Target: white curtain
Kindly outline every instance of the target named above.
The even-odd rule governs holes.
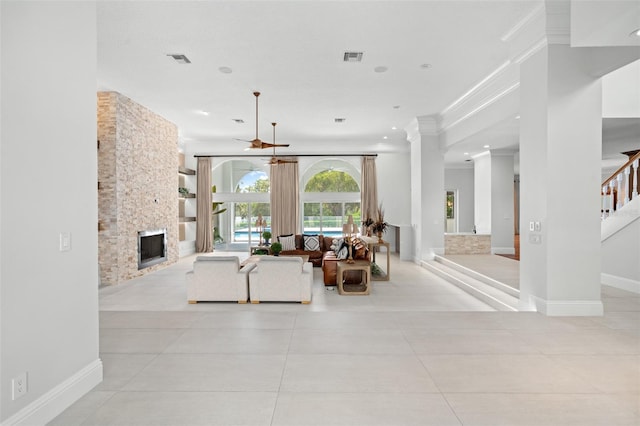
[[[377,191],[377,178],[375,157],[367,156],[363,156],[361,164],[362,165],[361,184],[361,203],[362,219],[363,221],[369,218],[375,219],[377,215],[378,202]]]
[[[199,157],[197,167],[197,188],[196,192],[197,196],[196,236],[196,252],[209,252],[213,251],[213,241],[212,220],[211,216],[212,210],[211,175],[211,159],[208,157]]]
[[[274,240],[278,235],[299,234],[299,182],[298,161],[293,162],[277,163],[271,165],[270,187],[271,215],[271,227]]]

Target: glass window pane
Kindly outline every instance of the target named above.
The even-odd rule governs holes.
[[[341,235],[342,233],[343,216],[342,207],[342,203],[322,203],[322,226],[321,230],[323,234],[328,235]]]
[[[319,233],[321,229],[321,224],[320,203],[304,203],[303,210],[304,210],[303,217],[303,232],[308,233]]]
[[[249,242],[249,230],[248,215],[249,203],[234,203],[234,214],[233,229],[234,241],[239,242]]]
[[[348,216],[348,215],[352,215],[354,223],[359,227],[360,227],[361,223],[361,214],[360,203],[358,202],[353,202],[351,203],[345,203],[345,221]]]

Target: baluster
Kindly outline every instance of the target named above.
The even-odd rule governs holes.
[[[603,186],[601,189],[601,203],[602,211],[601,220],[603,220],[607,218],[607,203],[608,199],[607,194],[607,186]]]
[[[611,180],[609,184],[610,190],[610,196],[609,211],[609,215],[614,214],[612,213],[616,210],[615,201],[615,192],[616,180],[614,179],[612,180]]]
[[[632,163],[634,172],[633,173],[633,194],[632,199],[636,199],[638,196],[638,176],[640,173],[639,167],[640,159],[637,159]]]
[[[624,192],[625,194],[623,206],[630,202],[630,183],[629,185],[630,179],[630,171],[631,167],[629,165],[624,171]]]
[[[623,193],[623,188],[624,172],[618,174],[617,178],[618,186],[618,187],[616,211],[620,209],[624,204],[623,202],[624,198],[622,197]]]

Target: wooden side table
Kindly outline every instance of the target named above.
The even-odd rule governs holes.
[[[363,260],[357,260],[352,263],[347,263],[347,261],[337,261],[337,267],[336,280],[338,288],[339,294],[344,295],[369,295],[370,291],[371,276],[370,271],[370,262]],[[344,284],[344,280],[343,276],[344,272],[352,270],[362,271],[362,277],[363,281],[359,284]]]

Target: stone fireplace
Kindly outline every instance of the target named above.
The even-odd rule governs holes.
[[[113,285],[161,268],[178,260],[178,131],[175,125],[128,98],[116,92],[99,92],[98,98],[98,228],[100,284]],[[149,262],[143,262],[144,267],[140,267],[140,239],[141,233],[162,230],[165,236],[152,238],[153,243],[150,249],[157,251],[160,241],[164,244],[162,256],[152,254]]]

